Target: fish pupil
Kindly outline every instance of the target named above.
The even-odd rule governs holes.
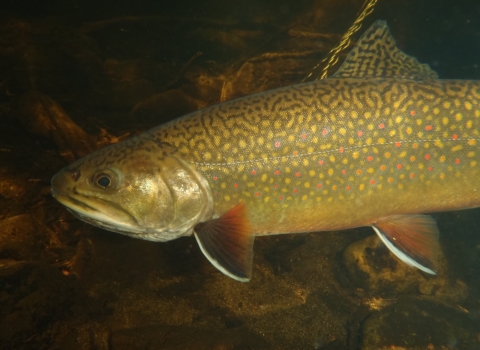
[[[103,176],[99,178],[98,177],[97,183],[100,187],[105,189],[109,187],[111,183],[111,181],[107,176]]]

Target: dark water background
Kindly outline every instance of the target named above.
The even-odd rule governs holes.
[[[298,1],[117,1],[63,1],[41,1],[3,2],[1,7],[0,38],[0,349],[480,349],[480,210],[435,214],[440,229],[443,254],[439,276],[431,277],[398,263],[367,229],[256,238],[253,280],[245,285],[223,276],[204,259],[192,237],[161,244],[137,240],[97,229],[75,219],[49,196],[50,176],[74,159],[112,141],[134,134],[201,107],[243,95],[300,82],[349,28],[362,4],[362,0]],[[386,19],[400,48],[437,71],[441,78],[480,79],[480,2],[472,1],[427,0],[423,1],[380,0],[354,40],[376,19]]]

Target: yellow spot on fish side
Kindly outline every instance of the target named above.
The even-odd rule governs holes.
[[[302,201],[303,201],[307,200],[308,196],[307,195],[303,195],[302,197]]]
[[[433,110],[433,113],[437,115],[440,113],[440,112],[439,108],[435,107]]]
[[[477,161],[474,160],[470,162],[471,167],[472,167],[476,166],[477,162]]]
[[[443,117],[442,120],[443,125],[448,125],[449,121],[450,120],[446,117]]]
[[[306,187],[304,188],[309,188],[310,187],[310,183],[309,182],[305,182],[304,186]]]
[[[239,141],[239,145],[241,148],[245,148],[247,145],[245,140],[241,139]]]
[[[475,157],[475,152],[471,151],[467,153],[467,157],[471,158]]]
[[[468,120],[466,124],[466,126],[468,129],[472,128],[473,122],[470,120]]]
[[[260,146],[264,144],[264,138],[263,137],[259,137],[257,141],[258,145],[260,145]]]
[[[458,113],[455,115],[456,122],[457,121],[461,121],[462,119],[462,114]]]
[[[346,133],[346,129],[342,127],[342,128],[339,129],[339,133],[342,135],[345,135]]]
[[[331,167],[328,171],[328,174],[331,175],[332,175],[334,171]]]
[[[446,157],[442,155],[441,157],[440,155],[439,161],[443,163],[444,161],[445,163]]]
[[[230,202],[231,197],[229,195],[225,195],[224,198],[224,200],[228,202],[229,200]]]
[[[354,151],[352,155],[354,159],[357,159],[359,156],[359,152],[355,151],[355,153]]]
[[[291,180],[290,178],[285,178],[285,180],[284,180],[287,185],[290,184]]]
[[[454,152],[458,151],[463,149],[463,146],[460,144],[457,145],[451,148],[451,151]]]
[[[451,107],[451,103],[449,101],[445,101],[443,104],[443,106],[445,109],[449,109]]]
[[[335,162],[335,158],[332,154],[329,158],[330,162],[333,162],[331,163]]]
[[[402,122],[403,118],[401,116],[397,116],[395,120],[396,123],[399,124]]]
[[[263,174],[261,178],[261,181],[264,182],[266,181],[268,177],[267,174]]]
[[[315,171],[314,170],[310,170],[309,173],[309,174],[311,177],[315,176]]]
[[[411,135],[413,131],[412,126],[411,128],[410,126],[406,128],[406,131],[408,135]]]
[[[472,108],[472,104],[470,102],[466,101],[464,105],[466,110],[470,111]]]

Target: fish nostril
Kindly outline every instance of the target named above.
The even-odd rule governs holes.
[[[72,178],[75,181],[73,182],[77,182],[79,179],[81,175],[80,170],[79,170],[75,168],[70,170],[70,174]]]

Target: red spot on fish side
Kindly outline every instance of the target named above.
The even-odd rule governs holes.
[[[413,143],[413,148],[417,149],[418,147],[418,143]]]
[[[379,168],[383,171],[387,170],[386,169],[386,166],[384,165],[383,165]]]
[[[398,170],[402,169],[403,165],[402,167],[402,163],[401,165],[400,163],[396,165],[397,169],[400,169]]]
[[[260,195],[260,192],[256,192],[255,195],[257,197],[261,196]]]
[[[317,188],[319,189],[322,188],[322,184],[317,184]]]
[[[455,163],[458,164],[462,163],[461,162],[461,161],[458,157],[456,160],[455,158]]]
[[[430,131],[434,128],[433,127],[432,125],[429,125],[425,126],[425,128],[426,131]]]
[[[274,174],[277,175],[281,174],[280,173],[280,170],[276,169],[278,170],[275,170]]]
[[[395,146],[398,147],[399,147],[401,146],[401,142],[397,141],[396,143],[395,141]]]
[[[294,194],[298,193],[298,189],[294,188],[296,189],[293,189],[293,193],[296,193]]]
[[[324,128],[322,131],[322,135],[325,136],[329,133],[328,129]]]
[[[301,138],[305,140],[307,137],[308,136],[304,133],[302,133]]]
[[[384,123],[380,123],[378,127],[380,129],[384,129],[385,128],[385,124]]]
[[[337,188],[337,185],[333,185],[332,188],[333,190],[337,190],[338,186]]]
[[[252,171],[251,169],[251,174],[254,175],[258,174],[257,173],[257,172],[254,168]]]
[[[235,189],[238,189],[239,185],[238,183],[235,183],[234,186]]]
[[[218,180],[218,176],[213,176],[213,180],[216,181]]]
[[[411,116],[415,116],[416,115],[416,111],[415,110],[411,110],[410,113]]]
[[[301,173],[300,172],[296,172],[295,175],[296,177],[300,177],[301,175]]]
[[[278,196],[279,201],[280,200],[283,200],[283,196],[279,195],[281,196]]]
[[[293,155],[296,156],[298,155],[298,151],[293,151]]]
[[[366,160],[367,158],[367,161],[373,161],[373,156],[367,156]]]
[[[322,159],[323,160],[319,160],[318,163],[319,165],[323,165],[324,164],[324,160]]]
[[[356,174],[361,175],[362,174],[362,170],[361,169],[357,169],[356,172]]]
[[[215,192],[214,195],[215,196],[217,197],[218,196],[218,192]]]
[[[276,148],[279,148],[281,146],[281,142],[280,141],[276,141],[274,145],[275,145]]]
[[[375,185],[376,181],[377,180],[372,179],[371,181],[370,179],[370,184],[373,185]]]
[[[429,172],[430,171],[433,171],[433,167],[431,166],[427,168]]]
[[[274,188],[277,189],[279,188],[279,185],[278,184],[274,184]]]
[[[415,174],[413,173],[412,174],[411,172],[410,177],[412,180],[415,176]]]
[[[426,154],[425,157],[426,160],[430,160],[431,156],[430,154]]]
[[[385,156],[386,158],[390,158],[391,154],[389,152],[385,152]]]
[[[362,137],[364,133],[362,132],[364,131],[359,130],[357,133],[358,137]]]
[[[392,183],[393,182],[393,178],[391,177],[389,177],[388,180],[389,183]]]
[[[347,191],[350,191],[351,190],[351,186],[349,185],[347,185],[346,188]]]
[[[347,172],[347,170],[346,169],[342,169],[342,173],[344,176]]]
[[[452,136],[452,140],[457,140],[458,139],[458,135],[457,134],[453,134]]]
[[[340,147],[339,150],[340,153],[343,153],[344,151],[344,147]]]

